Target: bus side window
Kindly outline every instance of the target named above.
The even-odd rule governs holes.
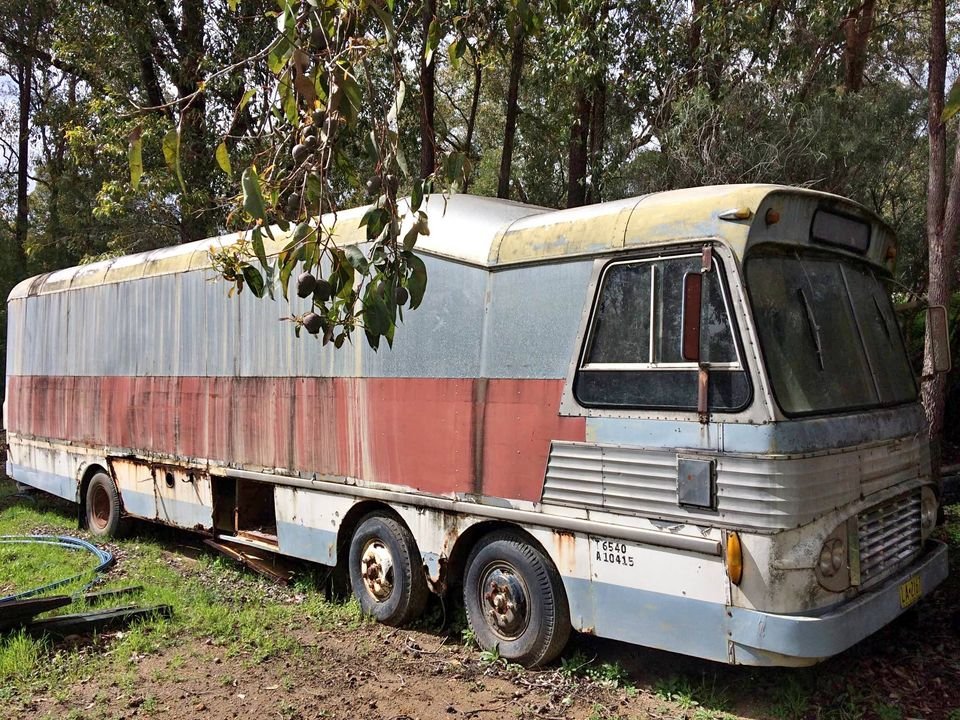
[[[681,353],[682,331],[681,327],[683,279],[687,273],[700,271],[701,258],[699,254],[612,263],[604,271],[583,358],[575,379],[574,395],[583,406],[593,407],[695,410],[697,403],[697,364],[684,361]],[[709,406],[712,411],[733,411],[741,409],[750,402],[751,392],[748,376],[740,362],[734,326],[730,319],[722,266],[716,259],[714,270],[704,275],[702,309],[701,360],[710,366]]]

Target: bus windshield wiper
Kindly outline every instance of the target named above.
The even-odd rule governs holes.
[[[798,288],[797,291],[803,305],[810,335],[815,347],[820,370],[824,370],[824,366],[819,328],[814,315],[813,310],[807,298],[803,288]]]

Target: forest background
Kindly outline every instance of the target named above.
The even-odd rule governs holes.
[[[423,283],[411,236],[399,236],[397,197],[439,190],[466,192],[561,208],[704,184],[771,182],[809,187],[851,197],[883,216],[899,235],[895,293],[914,310],[926,300],[947,305],[960,270],[954,251],[960,214],[960,173],[955,172],[960,91],[946,91],[960,70],[960,2],[906,0],[725,0],[502,0],[0,0],[0,292],[4,297],[20,279],[50,270],[276,222],[301,225],[311,214],[373,202],[366,233],[374,243],[367,259],[339,251],[316,229],[300,233],[299,246],[256,265],[221,257],[223,274],[256,292],[318,262],[321,256],[351,277],[332,275],[331,297],[321,305],[323,340],[342,343],[353,328],[363,326],[370,342],[392,338],[399,304],[415,304]],[[935,433],[946,427],[948,445],[960,443],[960,372],[924,383],[925,402]],[[923,366],[923,327],[909,314],[904,323],[918,369]],[[950,316],[955,358],[959,301],[954,295]],[[5,341],[5,307],[0,312],[0,343]],[[262,256],[256,235],[249,252]]]

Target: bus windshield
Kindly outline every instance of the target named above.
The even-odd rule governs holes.
[[[793,250],[752,255],[746,262],[746,279],[761,347],[776,400],[786,415],[803,415],[871,408],[905,403],[916,399],[917,388],[890,299],[876,271],[866,264],[828,254]]]

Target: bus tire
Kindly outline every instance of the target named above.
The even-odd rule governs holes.
[[[367,516],[359,523],[352,537],[349,554],[349,573],[351,588],[364,613],[384,624],[398,626],[411,622],[421,615],[427,602],[428,590],[415,540],[407,527],[392,517],[378,512]]]
[[[529,667],[547,664],[558,656],[568,641],[571,630],[569,607],[560,575],[549,558],[517,533],[504,530],[487,536],[478,543],[469,556],[464,583],[464,600],[468,621],[481,647],[497,652],[500,657]]]
[[[88,531],[95,536],[117,538],[123,536],[128,527],[128,521],[123,516],[122,506],[119,492],[112,478],[103,472],[97,472],[91,479],[88,485],[85,498],[86,523]]]

